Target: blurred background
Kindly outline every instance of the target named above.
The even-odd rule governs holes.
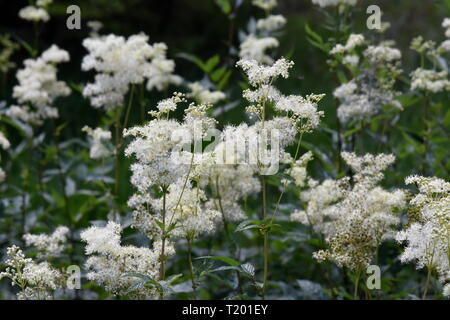
[[[203,76],[202,71],[189,61],[177,57],[177,53],[190,53],[205,60],[218,53],[222,57],[228,57],[230,36],[235,47],[239,47],[239,31],[245,29],[250,18],[259,18],[265,16],[263,11],[251,5],[251,0],[243,0],[241,6],[234,12],[225,15],[218,4],[221,0],[81,0],[75,1],[57,0],[48,8],[52,19],[39,29],[40,49],[44,50],[54,43],[71,53],[71,63],[61,65],[62,78],[69,73],[72,81],[83,83],[92,79],[92,75],[80,71],[81,60],[86,53],[81,41],[89,35],[88,21],[97,20],[104,24],[101,34],[112,33],[125,36],[141,32],[150,36],[150,42],[165,42],[169,48],[169,57],[176,60],[176,73],[189,78],[192,81]],[[305,22],[309,23],[314,30],[321,31],[324,21],[318,6],[312,4],[310,0],[278,0],[278,6],[274,11],[287,17],[288,22],[280,37],[280,46],[275,56],[287,56],[295,62],[294,72],[298,81],[290,81],[282,85],[288,90],[304,93],[328,91],[332,83],[326,62],[326,56],[307,42],[305,31]],[[391,27],[386,34],[386,38],[395,40],[403,55],[404,69],[409,72],[412,64],[419,57],[408,49],[412,38],[420,34],[426,39],[442,39],[443,31],[441,25],[443,18],[450,15],[444,4],[447,0],[359,0],[353,19],[354,29],[366,33],[366,8],[373,4],[379,5],[383,12],[382,20],[391,23]],[[32,43],[34,37],[32,23],[19,19],[18,11],[29,3],[25,0],[17,0],[13,1],[1,0],[0,33],[10,33],[16,38]],[[71,106],[70,110],[61,110],[63,115],[65,111],[69,114],[71,121],[78,122],[81,115],[83,124],[90,115],[95,116],[95,111],[85,105],[87,101],[78,101],[78,106]],[[81,9],[82,30],[70,30],[66,29],[67,6],[77,4]],[[19,67],[28,54],[24,49],[14,53],[13,59]],[[1,99],[9,101],[11,88],[3,88]],[[7,81],[11,87],[15,82]],[[14,69],[9,76],[14,77]],[[73,114],[75,110],[83,113]]]

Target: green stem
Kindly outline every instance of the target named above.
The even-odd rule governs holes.
[[[166,193],[164,190],[163,196],[163,200],[162,219],[162,227],[163,225],[162,234],[162,240],[160,258],[159,280],[164,280],[165,278],[165,252],[166,232],[165,224],[166,216]]]
[[[218,200],[220,210],[222,218],[223,226],[224,224],[224,229],[227,235],[229,235],[228,223],[227,223],[223,208],[222,201],[219,189],[219,177],[217,174],[215,182],[216,189],[216,193]]]
[[[354,286],[354,300],[358,300],[358,291],[360,279],[361,272],[361,268],[359,266],[356,272],[356,276]]]
[[[263,265],[264,271],[263,278],[262,297],[265,298],[265,293],[267,285],[268,275],[268,270],[269,248],[269,244],[268,231],[264,230],[263,259]],[[267,213],[267,209],[266,202],[267,204],[266,185],[266,181],[265,176],[261,176],[262,184],[262,220],[266,219]]]
[[[196,284],[193,270],[192,255],[192,242],[190,238],[188,236],[187,240],[188,248],[188,253],[189,269],[190,275],[193,291],[194,298],[196,301],[197,297],[197,293],[196,291],[197,287]]]
[[[426,282],[425,287],[422,298],[422,300],[425,300],[427,296],[429,286],[431,277],[431,269],[430,267],[426,268],[428,269]]]

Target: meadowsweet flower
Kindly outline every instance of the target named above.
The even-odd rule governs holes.
[[[281,15],[271,15],[267,17],[262,19],[259,19],[256,26],[258,30],[263,31],[270,32],[281,29],[286,23],[286,19]]]
[[[91,138],[90,156],[93,159],[100,159],[105,158],[111,155],[112,151],[111,152],[112,147],[107,145],[110,143],[112,136],[110,131],[105,130],[101,128],[97,128],[93,129],[85,125],[82,130],[88,134]]]
[[[442,27],[446,29],[445,36],[448,38],[450,38],[450,18],[446,18],[443,20]]]
[[[48,13],[45,9],[41,7],[36,7],[31,5],[23,8],[19,11],[19,17],[24,20],[35,22],[40,22],[38,21],[46,22],[50,20],[50,17]]]
[[[277,39],[272,37],[257,38],[256,36],[251,34],[247,38],[244,42],[241,43],[239,55],[241,59],[255,60],[260,63],[269,64],[273,63],[273,59],[265,53],[269,48],[276,48],[280,45]]]
[[[343,63],[350,66],[354,67],[358,65],[360,60],[359,56],[355,55],[345,55],[343,59]]]
[[[279,77],[287,78],[289,75],[289,70],[294,64],[294,63],[283,58],[281,58],[273,63],[271,66],[267,66],[260,64],[255,60],[242,59],[237,62],[237,66],[241,67],[244,70],[248,77],[250,84],[255,87],[268,84],[272,82]]]
[[[445,91],[450,91],[450,82],[448,79],[448,73],[445,71],[438,72],[433,70],[428,70],[421,68],[419,68],[411,73],[411,90],[421,90],[428,91],[434,93]]]
[[[351,34],[348,39],[345,45],[339,44],[338,43],[335,47],[334,46],[330,52],[332,55],[348,53],[352,51],[357,47],[362,45],[365,43],[365,39],[363,35],[359,34]]]
[[[66,243],[67,239],[67,234],[69,233],[69,229],[63,226],[57,228],[53,233],[49,235],[45,234],[41,234],[35,235],[27,233],[23,237],[27,246],[32,246],[38,248],[38,257],[41,258],[58,257],[62,253],[65,248]]]
[[[180,85],[183,79],[179,75],[174,74],[175,66],[175,62],[172,60],[166,58],[167,46],[162,43],[158,43],[154,45],[155,53],[150,65],[147,77],[148,77],[148,81],[146,86],[147,90],[151,90],[155,89],[161,91],[165,89],[170,85]]]
[[[120,295],[127,294],[130,288],[137,280],[129,274],[141,274],[156,279],[158,274],[159,262],[159,254],[158,250],[152,250],[148,248],[129,246],[122,246],[120,243],[121,226],[111,221],[104,227],[91,227],[81,233],[81,240],[87,243],[86,249],[86,253],[89,257],[86,262],[85,266],[89,271],[87,275],[88,279],[94,281],[111,293]],[[155,289],[144,286],[130,293],[134,298],[152,298],[155,294]]]
[[[61,287],[61,273],[55,269],[47,262],[36,263],[31,258],[26,258],[21,249],[17,246],[13,246],[6,249],[8,258],[5,262],[7,267],[5,272],[0,273],[0,279],[5,278],[10,278],[13,285],[17,285],[21,290],[17,295],[18,300],[33,300],[50,299],[52,298],[51,293]]]
[[[399,49],[389,47],[386,43],[376,46],[369,46],[364,52],[364,54],[369,60],[370,61],[374,63],[383,63],[396,61],[401,59],[401,53]]]
[[[255,6],[260,8],[266,11],[269,11],[273,9],[273,8],[277,6],[277,0],[252,0],[252,4]]]
[[[189,89],[191,90],[191,92],[188,96],[195,99],[198,103],[203,104],[215,104],[222,100],[226,99],[226,94],[220,91],[212,91],[203,86],[200,82],[195,82],[188,85]]]
[[[353,153],[343,152],[342,157],[355,173],[353,177],[354,185],[350,186],[348,179],[335,180],[327,180],[320,184],[313,182],[309,190],[302,192],[302,199],[307,203],[306,210],[296,211],[291,215],[291,219],[312,226],[315,231],[324,234],[328,249],[315,252],[314,257],[319,261],[329,260],[333,261],[339,266],[346,266],[352,269],[356,269],[368,266],[371,262],[375,251],[382,241],[393,237],[394,233],[392,226],[399,224],[399,219],[395,213],[395,209],[405,207],[405,193],[400,190],[389,192],[376,185],[383,177],[383,172],[395,159],[393,155],[380,154],[375,156],[368,154],[360,157]]]
[[[401,243],[405,243],[406,245],[400,259],[404,263],[413,262],[418,269],[426,268],[437,272],[440,280],[443,284],[449,281],[448,274],[450,274],[450,264],[448,254],[450,250],[449,234],[450,226],[450,183],[444,180],[435,177],[429,178],[414,175],[406,178],[405,183],[418,185],[419,193],[410,201],[410,205],[416,214],[413,219],[412,224],[407,228],[397,233],[396,240]],[[444,286],[444,295],[446,290],[448,283]]]
[[[411,42],[410,48],[415,51],[419,53],[423,53],[426,52],[429,54],[435,51],[436,44],[434,41],[428,40],[430,41],[425,41],[422,36],[419,36],[414,38]]]
[[[69,55],[65,50],[59,49],[55,44],[49,48],[43,52],[41,56],[36,59],[28,59],[24,61],[25,68],[18,71],[16,76],[19,83],[13,89],[13,96],[22,105],[18,106],[13,106],[7,111],[7,115],[32,124],[39,125],[47,118],[58,118],[58,111],[53,105],[56,98],[70,95],[70,90],[64,81],[57,81],[57,69],[56,65],[62,62],[69,61]]]
[[[142,33],[141,34],[133,35],[127,39],[112,34],[107,36],[88,38],[83,41],[83,45],[90,53],[83,58],[82,67],[84,71],[94,70],[98,73],[95,77],[95,82],[87,85],[83,92],[84,96],[89,97],[93,106],[97,108],[103,108],[107,110],[113,109],[124,104],[124,98],[131,84],[139,84],[147,80],[147,89],[151,90],[154,88],[161,90],[171,83],[180,83],[181,79],[178,76],[172,75],[175,65],[173,61],[166,59],[167,46],[162,43],[157,43],[152,46],[148,44],[148,36]]]
[[[3,132],[0,131],[0,147],[1,147],[5,150],[9,149],[10,147],[10,143],[8,139],[6,137]]]
[[[324,115],[323,111],[317,111],[317,103],[322,99],[324,95],[310,95],[305,98],[301,96],[294,95],[290,95],[279,99],[276,103],[275,106],[276,109],[287,113],[290,118],[295,122],[297,127],[300,132],[309,132],[318,127],[320,122],[320,118]]]

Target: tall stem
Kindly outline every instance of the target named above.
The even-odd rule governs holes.
[[[192,242],[190,238],[188,236],[187,240],[188,248],[188,253],[189,269],[192,286],[193,289],[194,299],[197,299],[197,295],[196,291],[197,287],[196,284],[193,270],[192,255]]]
[[[263,265],[264,271],[263,278],[262,297],[265,298],[265,293],[267,285],[268,275],[268,269],[269,247],[269,242],[268,233],[266,229],[264,232],[263,257]],[[261,176],[262,184],[262,220],[266,219],[267,213],[266,200],[266,181],[265,176]]]
[[[425,287],[422,298],[422,300],[425,300],[427,296],[428,292],[429,285],[431,277],[431,269],[430,267],[426,268],[428,269],[426,282]]]
[[[162,219],[162,227],[163,225],[162,234],[162,240],[160,258],[160,264],[159,277],[160,281],[165,279],[165,252],[166,232],[165,222],[166,218],[166,193],[164,190],[163,196],[163,200]]]
[[[361,268],[359,266],[356,272],[356,276],[354,286],[354,300],[360,299],[358,297],[358,291],[360,279],[361,272]]]
[[[117,112],[115,122],[116,143],[115,146],[115,180],[114,195],[118,198],[120,188],[120,180],[121,154],[123,143],[123,134],[122,130],[127,127],[130,113],[132,106],[133,101],[134,89],[135,85],[132,83],[127,107],[124,122],[122,126],[120,122],[122,113],[120,108]]]
[[[224,225],[224,229],[227,235],[229,235],[228,224],[225,216],[220,193],[219,184],[219,177],[217,174],[215,181],[216,193],[217,199],[218,197],[219,208],[221,213],[222,219],[222,221]]]

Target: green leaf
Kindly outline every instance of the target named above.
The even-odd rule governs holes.
[[[223,89],[226,85],[227,84],[232,73],[232,71],[231,70],[227,70],[227,71],[218,84],[217,87],[218,90],[223,90]]]
[[[212,73],[210,76],[212,80],[216,83],[223,77],[227,70],[225,67],[220,67],[222,68],[219,68],[213,72]]]
[[[234,266],[223,266],[210,270],[204,272],[203,271],[201,275],[203,276],[205,275],[213,272],[226,271],[231,270],[240,271],[242,270],[238,267]]]
[[[238,232],[243,231],[248,229],[257,228],[260,226],[261,222],[260,220],[246,220],[242,222],[236,227],[235,232]]]
[[[176,56],[180,58],[182,58],[191,62],[195,64],[203,71],[205,71],[206,67],[205,63],[201,59],[194,55],[186,53],[178,53]]]
[[[209,59],[206,63],[204,67],[204,69],[205,73],[209,73],[213,71],[213,70],[220,62],[220,57],[219,55],[215,55]]]
[[[232,4],[231,6],[230,0],[215,0],[216,3],[221,9],[225,14],[229,14],[230,13],[232,9]]]
[[[228,265],[233,266],[239,266],[240,264],[241,263],[231,258],[222,256],[202,256],[195,259],[209,259],[221,261],[228,264]]]

